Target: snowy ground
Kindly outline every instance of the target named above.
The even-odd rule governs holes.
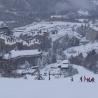
[[[23,79],[6,79],[0,78],[0,88],[1,86],[0,93],[0,98],[98,98],[98,92],[97,94],[98,86],[98,79],[97,75],[93,74],[93,73],[88,71],[84,68],[83,67],[73,66],[78,69],[79,73],[79,74],[74,76],[74,82],[72,82],[71,83],[70,78],[67,78],[58,80],[54,80],[46,81],[48,80],[42,81],[25,80]],[[85,82],[81,83],[79,79],[81,77],[79,76],[84,76],[84,75],[86,76],[95,77],[95,83],[89,83]]]

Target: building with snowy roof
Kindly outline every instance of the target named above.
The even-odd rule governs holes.
[[[3,56],[3,59],[0,59],[0,63],[1,62],[3,61],[3,64],[5,64],[9,65],[8,64],[13,66],[17,66],[19,69],[20,67],[25,65],[25,62],[28,62],[30,66],[38,66],[38,60],[40,60],[41,62],[42,58],[42,52],[36,49],[34,50],[19,50],[21,51],[17,50],[15,50],[17,51],[13,50]],[[5,60],[5,63],[4,62]]]

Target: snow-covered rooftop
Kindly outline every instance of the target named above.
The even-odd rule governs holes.
[[[36,49],[37,50],[24,50],[18,51],[20,50],[14,51],[16,50],[9,51],[11,52],[4,55],[4,59],[14,58],[18,57],[27,56],[33,56],[41,54],[41,52]]]
[[[62,64],[69,64],[69,60],[64,60],[63,59]]]
[[[64,67],[68,68],[69,66],[69,60],[64,60],[60,63],[61,67],[66,68]]]

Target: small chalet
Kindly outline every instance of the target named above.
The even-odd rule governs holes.
[[[70,64],[69,65],[69,60],[66,60],[62,61],[58,67],[62,69],[68,69]]]
[[[65,76],[68,75],[72,75],[77,73],[77,70],[73,68],[69,61],[70,60],[63,60],[58,67],[60,69],[61,73],[65,75]]]

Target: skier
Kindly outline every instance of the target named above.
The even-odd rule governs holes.
[[[74,80],[72,75],[71,80],[72,83]]]
[[[82,77],[81,75],[80,79],[81,83],[83,81]]]
[[[95,82],[95,78],[93,77],[91,80],[92,84],[93,83]]]

